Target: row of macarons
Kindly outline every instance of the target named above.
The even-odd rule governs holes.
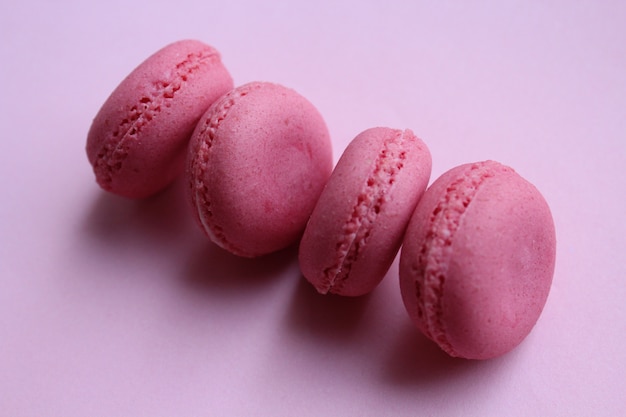
[[[163,47],[135,68],[109,96],[94,119],[87,137],[87,154],[99,185],[107,191],[131,198],[143,198],[159,192],[180,175],[185,175],[189,205],[200,229],[217,245],[239,256],[256,257],[280,250],[299,241],[299,265],[304,276],[319,292],[359,297],[370,292],[382,281],[402,246],[399,267],[400,287],[405,308],[419,329],[452,356],[481,359],[498,356],[516,347],[533,328],[547,299],[554,270],[556,240],[551,211],[539,191],[511,168],[494,161],[470,163],[449,170],[429,186],[432,157],[425,143],[411,131],[381,127],[366,129],[351,141],[334,167],[329,129],[315,106],[295,91],[275,83],[255,82],[236,87],[217,50],[197,40],[182,40]]]

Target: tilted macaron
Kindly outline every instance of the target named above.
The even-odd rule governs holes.
[[[113,193],[132,198],[142,198],[155,193],[165,187],[183,171],[186,152],[186,146],[196,124],[201,116],[215,100],[233,87],[232,78],[222,63],[219,53],[213,48],[201,42],[193,40],[184,40],[170,44],[149,57],[127,76],[108,98],[97,114],[88,133],[86,151],[99,185],[104,189]]]
[[[286,247],[299,239],[312,210],[332,170],[332,149],[328,130],[322,117],[313,105],[294,90],[272,83],[254,82],[236,88],[216,101],[201,119],[191,138],[187,166],[187,178],[191,208],[200,227],[213,242],[236,255],[251,257],[267,254]]]
[[[549,207],[537,189],[512,169],[493,161],[485,161],[457,167],[447,172],[434,182],[424,195],[411,219],[403,244],[400,261],[400,282],[403,301],[410,316],[422,332],[452,356],[475,359],[485,359],[502,355],[515,347],[527,336],[540,316],[550,289],[555,263],[555,228]]]
[[[354,296],[366,294],[375,288],[383,278],[394,259],[400,246],[405,228],[418,201],[427,186],[431,170],[431,155],[426,145],[409,130],[399,130],[380,127],[366,130],[357,136],[349,145],[341,157],[310,218],[301,241],[299,252],[300,268],[306,279],[314,285],[318,292]]]

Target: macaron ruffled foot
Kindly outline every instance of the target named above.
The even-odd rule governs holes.
[[[187,143],[200,117],[217,98],[233,88],[233,80],[221,61],[219,53],[212,47],[196,40],[182,40],[166,46],[148,58],[126,77],[105,102],[94,119],[88,133],[86,151],[98,183],[104,190],[130,198],[143,198],[160,191],[183,172]]]

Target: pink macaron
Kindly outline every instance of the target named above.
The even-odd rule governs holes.
[[[332,150],[328,129],[321,115],[311,103],[295,91],[277,84],[262,82],[254,82],[236,88],[216,101],[202,117],[191,138],[186,172],[191,208],[201,229],[217,245],[239,256],[254,257],[270,253],[286,247],[299,239],[312,210],[332,170]]]
[[[196,40],[184,40],[170,44],[149,57],[127,76],[108,98],[97,114],[88,133],[86,151],[99,185],[104,189],[113,193],[132,198],[146,197],[162,189],[174,180],[183,170],[187,143],[199,118],[217,98],[233,88],[232,78],[222,63],[219,53],[212,47]]]
[[[409,130],[400,130],[380,127],[366,130],[357,136],[349,145],[341,157],[310,218],[301,241],[299,252],[300,268],[305,278],[314,285],[318,292],[352,296],[364,295],[375,288],[387,272],[400,246],[405,228],[416,205],[427,186],[431,170],[431,155],[426,145]]]
[[[447,172],[434,182],[424,195],[411,219],[402,247],[400,263],[400,283],[403,302],[410,316],[420,330],[452,356],[474,359],[488,359],[504,354],[518,345],[529,333],[540,316],[549,292],[554,271],[556,241],[554,224],[549,207],[539,191],[512,169],[494,161],[486,161],[457,167]]]

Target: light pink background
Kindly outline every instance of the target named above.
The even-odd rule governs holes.
[[[0,8],[0,416],[197,416],[220,415],[316,416],[329,415],[517,416],[530,415],[571,416],[626,415],[626,197],[626,1],[306,1],[101,1],[94,5],[81,1],[2,1]],[[457,164],[491,158],[512,166],[541,190],[552,207],[557,228],[558,257],[554,282],[546,308],[533,332],[519,348],[501,358],[483,362],[450,359],[415,331],[400,303],[396,263],[372,296],[356,299],[321,297],[300,277],[294,249],[258,260],[240,260],[213,247],[195,227],[184,204],[180,182],[150,200],[134,202],[103,193],[96,185],[84,151],[86,132],[101,103],[128,72],[159,47],[182,38],[197,38],[218,47],[237,84],[258,79],[291,86],[311,100],[326,118],[334,142],[335,159],[358,132],[377,125],[412,129],[428,143],[434,159],[433,178]]]

